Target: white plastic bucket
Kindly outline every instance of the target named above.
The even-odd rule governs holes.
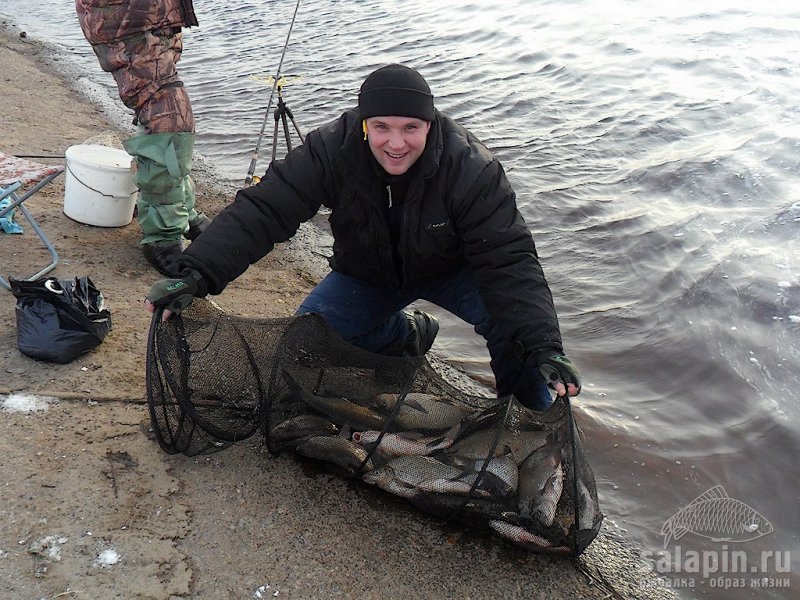
[[[65,184],[64,213],[69,217],[79,222],[91,225],[105,227],[117,227],[129,224],[132,220],[138,191],[133,180],[133,158],[123,150],[99,145],[75,145],[67,148],[65,155],[67,164]]]

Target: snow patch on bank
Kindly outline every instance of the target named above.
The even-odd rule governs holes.
[[[58,403],[58,398],[22,393],[13,393],[6,396],[0,396],[0,411],[12,413],[27,413],[45,411],[51,406]]]
[[[53,535],[49,535],[31,543],[28,552],[31,554],[53,562],[60,562],[61,558],[61,548],[70,538]]]
[[[121,557],[117,551],[112,548],[102,550],[95,561],[95,565],[101,567],[108,567],[113,566],[120,562]]]

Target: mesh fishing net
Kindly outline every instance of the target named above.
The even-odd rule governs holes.
[[[157,314],[151,325],[147,359],[147,387],[150,416],[159,443],[166,452],[193,455],[214,452],[261,432],[271,453],[291,452],[325,462],[328,467],[409,500],[422,511],[444,519],[484,524],[511,542],[537,552],[579,555],[597,535],[603,516],[599,509],[595,480],[584,453],[568,401],[559,399],[545,412],[528,411],[512,397],[493,399],[467,395],[443,379],[423,357],[407,358],[386,357],[361,350],[344,341],[316,314],[278,319],[252,319],[228,315],[209,302],[197,300],[180,316],[162,322]]]

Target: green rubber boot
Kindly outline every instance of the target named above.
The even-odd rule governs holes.
[[[189,175],[191,168],[194,138],[195,134],[190,132],[146,134],[142,130],[123,143],[126,151],[135,158],[137,167],[134,180],[140,192],[137,204],[139,222],[142,232],[142,245],[149,245],[166,242],[179,243],[191,220],[196,221],[199,216],[194,207],[195,203],[194,186]]]
[[[184,179],[185,189],[185,195],[186,207],[188,211],[188,229],[182,234],[189,240],[193,240],[205,230],[211,221],[204,213],[196,211],[196,199],[194,182],[189,175]]]

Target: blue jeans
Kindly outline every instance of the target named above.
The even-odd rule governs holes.
[[[499,397],[513,393],[522,404],[535,410],[543,410],[552,404],[552,397],[544,380],[536,369],[526,369],[521,359],[511,346],[511,342],[501,337],[492,323],[473,274],[468,268],[462,268],[449,278],[425,284],[411,290],[400,291],[376,286],[353,277],[334,271],[330,273],[315,287],[298,308],[295,314],[318,313],[343,338],[357,347],[376,353],[384,353],[403,344],[409,334],[409,324],[402,310],[416,300],[426,300],[450,312],[473,326],[475,331],[486,340]]]

